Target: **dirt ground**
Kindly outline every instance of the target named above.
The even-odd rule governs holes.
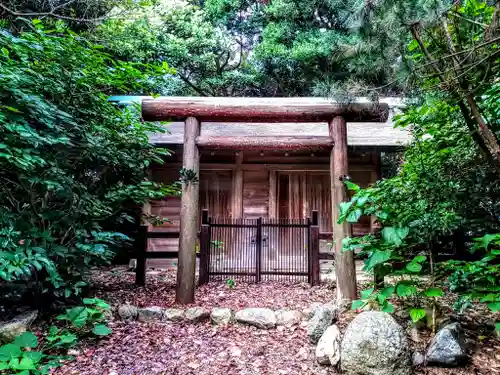
[[[114,320],[110,323],[114,334],[96,344],[88,343],[79,349],[77,359],[56,371],[57,375],[83,374],[94,375],[185,375],[189,374],[218,375],[278,375],[283,374],[296,375],[339,374],[338,370],[317,365],[314,356],[315,347],[308,342],[305,324],[298,327],[273,329],[268,331],[237,324],[226,327],[214,327],[209,322],[193,324],[173,323],[143,323]],[[325,284],[312,288],[305,284],[284,284],[278,283],[246,284],[237,282],[233,289],[222,283],[210,283],[199,288],[196,293],[197,305],[209,308],[217,306],[238,309],[252,306],[277,308],[304,309],[314,302],[328,302],[336,296],[333,287]],[[168,271],[148,273],[146,288],[133,286],[134,275],[123,268],[116,268],[105,272],[98,272],[93,275],[93,280],[96,284],[96,295],[114,304],[129,302],[138,306],[155,306],[168,307],[175,306],[175,275]],[[415,374],[440,375],[500,375],[500,342],[470,328],[475,323],[465,324],[468,341],[471,349],[471,361],[467,367],[458,369],[425,368],[415,370]],[[420,331],[418,335],[409,335],[412,348],[424,348],[430,337],[429,332]],[[338,324],[342,332],[356,314],[350,311],[342,315]]]

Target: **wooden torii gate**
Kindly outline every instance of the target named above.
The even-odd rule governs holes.
[[[356,298],[356,276],[353,252],[342,252],[342,239],[351,235],[348,223],[338,224],[339,212],[338,205],[347,199],[347,193],[343,181],[348,172],[348,155],[346,122],[385,122],[389,114],[388,104],[364,102],[358,102],[343,104],[320,98],[255,98],[197,97],[162,97],[142,101],[142,118],[147,121],[185,121],[183,155],[183,168],[194,172],[199,177],[200,158],[199,147],[220,149],[257,150],[269,149],[276,150],[302,149],[312,147],[331,147],[330,164],[332,206],[333,238],[336,263],[337,299],[341,302],[347,302]],[[199,187],[198,183],[184,183],[182,189],[180,224],[179,255],[177,277],[176,299],[178,303],[185,304],[194,302],[196,259],[195,251],[198,227]],[[205,137],[199,133],[201,121],[224,122],[268,123],[301,122],[329,122],[329,137]]]

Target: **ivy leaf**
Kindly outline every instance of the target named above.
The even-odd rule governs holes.
[[[348,180],[344,180],[344,182],[348,190],[358,192],[360,189],[360,187],[356,184]]]
[[[361,299],[363,299],[363,300],[368,298],[373,294],[374,290],[374,288],[368,288],[370,289],[362,290],[360,293]]]
[[[494,312],[495,313],[499,311],[500,311],[500,301],[495,301],[497,302],[491,302],[487,304],[488,308]]]
[[[433,288],[429,288],[423,293],[428,297],[439,297],[443,296],[444,293],[442,289],[441,288],[431,287]]]
[[[38,345],[38,339],[36,335],[35,335],[31,332],[24,332],[14,340],[13,344],[14,344],[22,348],[36,348]]]
[[[385,227],[384,229],[383,227],[381,234],[382,234],[382,238],[388,243],[392,245],[399,246],[402,244],[404,238],[408,235],[409,231],[409,228],[405,227],[404,228],[390,227]]]
[[[20,357],[22,353],[20,347],[16,345],[12,344],[7,344],[5,345],[0,347],[0,361],[10,361],[11,359],[18,358]]]
[[[392,251],[388,250],[384,251],[375,250],[369,258],[366,265],[367,269],[368,270],[372,269],[377,265],[381,264],[387,261],[391,258],[392,254]]]
[[[395,311],[395,307],[392,303],[388,302],[385,302],[387,303],[383,306],[382,311],[388,313],[393,313]]]
[[[354,301],[353,301],[351,306],[351,310],[357,310],[363,308],[366,304],[367,303],[361,300],[356,300]]]
[[[406,297],[414,294],[418,291],[417,290],[414,286],[401,283],[397,285],[396,292],[399,297]]]
[[[392,286],[388,286],[381,290],[380,295],[382,295],[386,297],[387,298],[393,294],[395,290],[396,289]]]
[[[428,257],[421,255],[419,255],[415,257],[412,261],[413,262],[420,263],[424,262],[427,258]]]
[[[426,314],[424,309],[418,308],[410,308],[409,310],[409,314],[413,322],[415,323],[419,321],[424,318]]]
[[[112,333],[112,329],[107,326],[103,324],[99,324],[94,327],[92,332],[96,335],[101,336],[106,336]]]
[[[362,215],[363,211],[361,210],[363,209],[357,208],[356,209],[350,212],[347,216],[346,220],[351,223],[356,223]]]
[[[422,265],[418,263],[414,262],[411,262],[406,265],[406,269],[411,272],[416,273],[420,272],[422,269]]]

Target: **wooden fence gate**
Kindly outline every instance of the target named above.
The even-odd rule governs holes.
[[[319,285],[319,236],[318,215],[317,210],[313,212],[312,219],[269,219],[265,218],[251,219],[209,218],[208,211],[204,210],[202,214],[202,223],[200,237],[200,260],[199,283],[203,284],[213,280],[239,279],[248,282],[266,280],[308,281],[312,285]]]

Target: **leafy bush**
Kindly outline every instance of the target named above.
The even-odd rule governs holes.
[[[123,233],[105,230],[118,227],[120,222],[134,220],[131,211],[126,209],[174,192],[173,188],[148,181],[145,171],[152,163],[161,163],[166,150],[157,149],[148,142],[148,132],[161,132],[158,126],[140,121],[137,110],[119,108],[107,100],[108,95],[114,93],[147,93],[157,80],[172,72],[165,63],[158,65],[149,65],[119,61],[105,51],[104,47],[93,43],[67,29],[63,23],[57,23],[48,31],[39,20],[34,20],[31,31],[15,35],[0,29],[0,279],[8,282],[34,280],[40,292],[66,298],[81,292],[84,272],[91,266],[108,262],[113,256],[112,246],[118,246],[128,239]]]
[[[451,254],[455,260],[445,263],[440,255],[445,237],[457,235],[480,235],[485,232],[498,232],[499,192],[496,174],[487,163],[475,145],[456,107],[449,105],[438,96],[428,96],[421,105],[408,107],[404,114],[396,118],[397,125],[411,129],[415,141],[405,150],[404,160],[397,175],[392,178],[379,181],[371,187],[362,189],[347,180],[347,188],[354,192],[352,199],[340,206],[340,221],[356,222],[364,215],[375,216],[382,226],[381,231],[363,237],[343,239],[344,251],[358,250],[365,260],[364,271],[373,272],[378,281],[389,275],[396,282],[362,292],[360,300],[353,303],[353,308],[359,309],[369,305],[389,312],[395,309],[389,301],[392,297],[398,297],[409,310],[412,320],[416,322],[426,317],[434,322],[433,315],[446,285],[457,294],[462,307],[474,300],[486,301],[494,312],[498,310],[499,275],[498,262],[498,245],[495,235],[489,235],[476,240],[476,245],[472,249],[472,257],[458,251]],[[498,90],[491,89],[490,94],[496,97],[496,101],[489,95],[482,104],[484,108],[494,114],[498,109]],[[466,248],[466,243],[457,244]],[[469,258],[466,262],[459,258]]]
[[[67,310],[57,318],[66,323],[63,327],[52,326],[41,342],[33,332],[26,332],[15,338],[14,341],[0,347],[0,374],[11,375],[34,375],[49,374],[51,369],[61,366],[63,360],[69,360],[74,358],[65,354],[66,350],[74,346],[84,337],[102,337],[110,334],[111,330],[105,323],[105,313],[111,308],[103,301],[94,297],[94,299],[84,299],[84,306],[78,306]]]

